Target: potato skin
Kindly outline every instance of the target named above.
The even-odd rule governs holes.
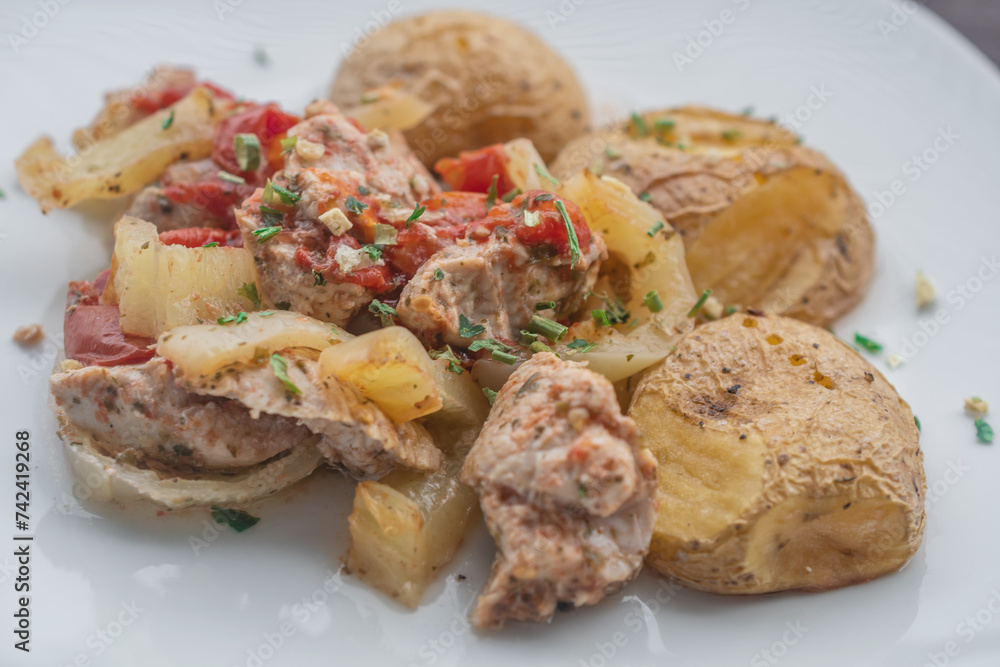
[[[337,73],[329,98],[343,107],[355,107],[367,90],[392,82],[436,107],[431,115],[404,134],[419,158],[430,168],[438,158],[520,137],[529,137],[545,160],[552,160],[565,143],[582,133],[589,124],[588,100],[574,72],[565,60],[527,29],[496,17],[463,10],[442,10],[391,22],[345,60]]]
[[[565,178],[585,167],[622,180],[638,193],[648,193],[650,203],[662,212],[672,226],[681,234],[689,253],[689,266],[697,289],[713,288],[719,298],[734,294],[738,304],[787,315],[824,327],[854,307],[861,300],[874,271],[874,236],[862,201],[843,175],[822,153],[797,145],[798,137],[771,123],[701,108],[686,108],[643,113],[647,134],[641,137],[632,121],[583,136],[567,145],[551,168],[556,177]],[[830,190],[827,206],[836,208],[838,229],[820,235],[805,231],[796,239],[786,239],[782,254],[744,261],[734,261],[730,272],[710,270],[727,256],[726,250],[706,244],[696,247],[708,227],[740,200],[759,192],[768,180],[796,169],[822,171],[837,182]],[[773,264],[778,257],[787,260],[769,284],[763,284],[757,276],[745,276],[747,270]],[[739,288],[741,277],[744,283],[760,285],[755,294]],[[669,119],[673,124],[669,131],[658,131],[656,123]],[[699,253],[708,259],[701,266],[690,254]],[[768,230],[759,229],[760,237],[780,238]],[[802,216],[799,226],[809,225],[810,216]],[[745,229],[751,236],[758,226]],[[761,213],[753,219],[767,219]]]
[[[718,593],[749,594],[793,589],[824,590],[866,581],[900,568],[919,547],[924,525],[925,478],[917,431],[911,410],[877,369],[828,332],[790,318],[739,313],[699,327],[679,340],[675,352],[640,381],[629,410],[658,460],[661,504],[648,561],[652,567],[692,588]]]

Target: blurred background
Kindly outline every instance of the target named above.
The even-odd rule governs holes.
[[[1000,64],[1000,3],[996,0],[928,0],[922,4],[934,11],[960,31],[995,63]]]

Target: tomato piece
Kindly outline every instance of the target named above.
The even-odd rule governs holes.
[[[356,250],[361,248],[361,244],[351,236],[345,234],[330,238],[329,244],[325,250],[300,245],[296,250],[294,257],[296,262],[301,268],[319,273],[326,279],[359,285],[379,293],[389,291],[395,287],[392,271],[385,265],[379,265],[356,268],[348,273],[343,271],[335,258],[337,250],[341,245]]]
[[[121,331],[118,306],[111,304],[99,304],[99,297],[108,279],[109,271],[104,271],[94,282],[84,281],[70,283],[67,298],[67,308],[64,323],[64,345],[66,357],[87,365],[110,366],[142,362],[154,357],[154,351],[146,348],[155,341],[147,338],[129,335]]]
[[[206,81],[184,86],[172,86],[156,89],[151,89],[130,97],[129,102],[133,109],[149,114],[170,106],[189,94],[194,87],[201,86],[209,89],[216,97],[224,99],[233,99],[233,95],[228,91],[210,82]]]
[[[543,254],[557,255],[570,254],[569,234],[562,216],[555,205],[557,200],[562,201],[578,241],[581,252],[587,252],[590,246],[591,232],[580,209],[570,201],[540,190],[533,190],[515,197],[509,204],[499,204],[493,208],[485,219],[471,224],[466,236],[479,243],[487,240],[495,228],[501,226],[513,232],[516,238],[527,247],[543,251],[552,250]],[[538,213],[538,224],[531,226],[525,224],[524,210]]]
[[[472,222],[485,218],[487,213],[486,204],[486,195],[481,193],[465,192],[449,192],[420,202],[420,206],[426,206],[426,212],[418,219],[421,223],[431,226],[443,225],[447,226],[460,225],[465,226]]]
[[[409,279],[413,277],[419,268],[434,254],[440,250],[453,244],[465,235],[466,225],[434,227],[414,226],[400,230],[397,236],[397,245],[386,246],[383,251],[383,256],[388,264],[397,272]]]
[[[506,169],[508,159],[503,144],[495,144],[473,151],[462,151],[457,158],[442,158],[435,163],[434,169],[454,190],[483,193],[487,193],[494,176],[497,176],[497,190],[498,198],[514,188]]]
[[[242,110],[225,119],[217,126],[213,142],[212,159],[224,170],[243,177],[249,184],[263,184],[266,179],[283,166],[283,159],[280,147],[280,140],[285,137],[288,130],[299,122],[299,117],[283,112],[275,102],[264,105],[248,102]],[[256,171],[242,171],[236,159],[234,140],[236,134],[255,134],[261,142],[261,165]]]
[[[245,199],[254,193],[255,187],[251,185],[234,183],[222,180],[214,173],[208,175],[200,181],[169,184],[164,189],[164,195],[173,202],[193,205],[205,211],[211,218],[228,222],[230,227],[235,227],[234,207],[240,206]]]
[[[160,242],[166,245],[180,245],[191,248],[201,247],[208,243],[217,243],[221,246],[230,246],[235,245],[235,241],[239,240],[242,246],[242,237],[239,230],[227,230],[203,227],[193,227],[166,231],[159,234]]]

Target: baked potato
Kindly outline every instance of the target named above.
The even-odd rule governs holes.
[[[688,266],[697,291],[709,288],[722,304],[757,308],[825,326],[857,304],[871,279],[874,263],[874,238],[863,203],[841,172],[821,153],[799,145],[797,136],[772,123],[700,108],[686,108],[638,114],[626,122],[574,140],[561,152],[551,169],[561,179],[587,168],[623,181],[660,211],[684,240]]]
[[[456,155],[461,151],[520,137],[530,138],[544,158],[552,159],[564,144],[584,131],[590,121],[586,96],[571,66],[533,33],[503,19],[471,11],[447,10],[428,13],[393,22],[372,36],[364,47],[353,52],[342,64],[333,83],[330,99],[343,108],[352,109],[367,99],[376,104],[379,91],[388,85],[413,95],[433,107],[432,113],[404,133],[408,142],[426,166],[430,167],[441,157]]]
[[[652,567],[692,588],[718,593],[747,594],[794,589],[825,590],[866,581],[900,568],[919,547],[924,526],[925,478],[917,430],[911,410],[877,369],[827,331],[789,318],[738,313],[697,328],[679,340],[675,353],[649,371],[637,387],[629,411],[658,460],[661,503],[648,560]]]

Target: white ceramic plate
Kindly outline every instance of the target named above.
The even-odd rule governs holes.
[[[294,110],[324,93],[345,44],[378,19],[429,9],[423,0],[360,1],[192,0],[165,3],[4,0],[1,11],[0,80],[3,90],[0,148],[0,267],[3,272],[0,491],[0,665],[289,666],[320,664],[507,665],[521,663],[580,665],[996,665],[1000,660],[1000,448],[977,444],[971,419],[962,414],[963,397],[978,394],[1000,407],[996,335],[1000,324],[1000,161],[1000,79],[992,65],[939,19],[914,4],[866,0],[609,2],[574,0],[477,2],[534,28],[575,63],[603,119],[638,108],[696,102],[737,110],[753,104],[761,115],[799,114],[802,135],[841,165],[871,207],[878,238],[878,272],[865,302],[835,328],[845,338],[859,330],[912,358],[888,375],[922,420],[929,500],[925,543],[905,570],[874,583],[824,594],[726,598],[670,588],[648,574],[595,608],[559,615],[552,624],[515,627],[485,637],[469,632],[464,616],[486,578],[493,546],[483,530],[470,539],[418,611],[410,614],[337,570],[344,547],[352,485],[334,474],[323,474],[257,509],[263,521],[249,533],[203,534],[206,512],[167,516],[78,503],[70,494],[71,483],[46,402],[47,376],[59,347],[65,282],[92,276],[110,261],[112,205],[89,205],[43,217],[16,184],[12,161],[35,136],[49,132],[65,147],[71,131],[97,112],[102,91],[139,81],[158,62],[184,63],[250,99],[274,99]],[[31,432],[31,654],[14,650],[14,437],[19,429]],[[913,298],[914,273],[922,268],[939,287],[939,303],[928,313],[916,313]],[[17,324],[44,322],[49,340],[37,351],[22,350],[8,340]],[[690,39],[703,45],[679,71],[674,53],[685,53]],[[271,66],[255,65],[252,51],[264,43]],[[205,537],[206,547],[193,549],[191,537]]]

